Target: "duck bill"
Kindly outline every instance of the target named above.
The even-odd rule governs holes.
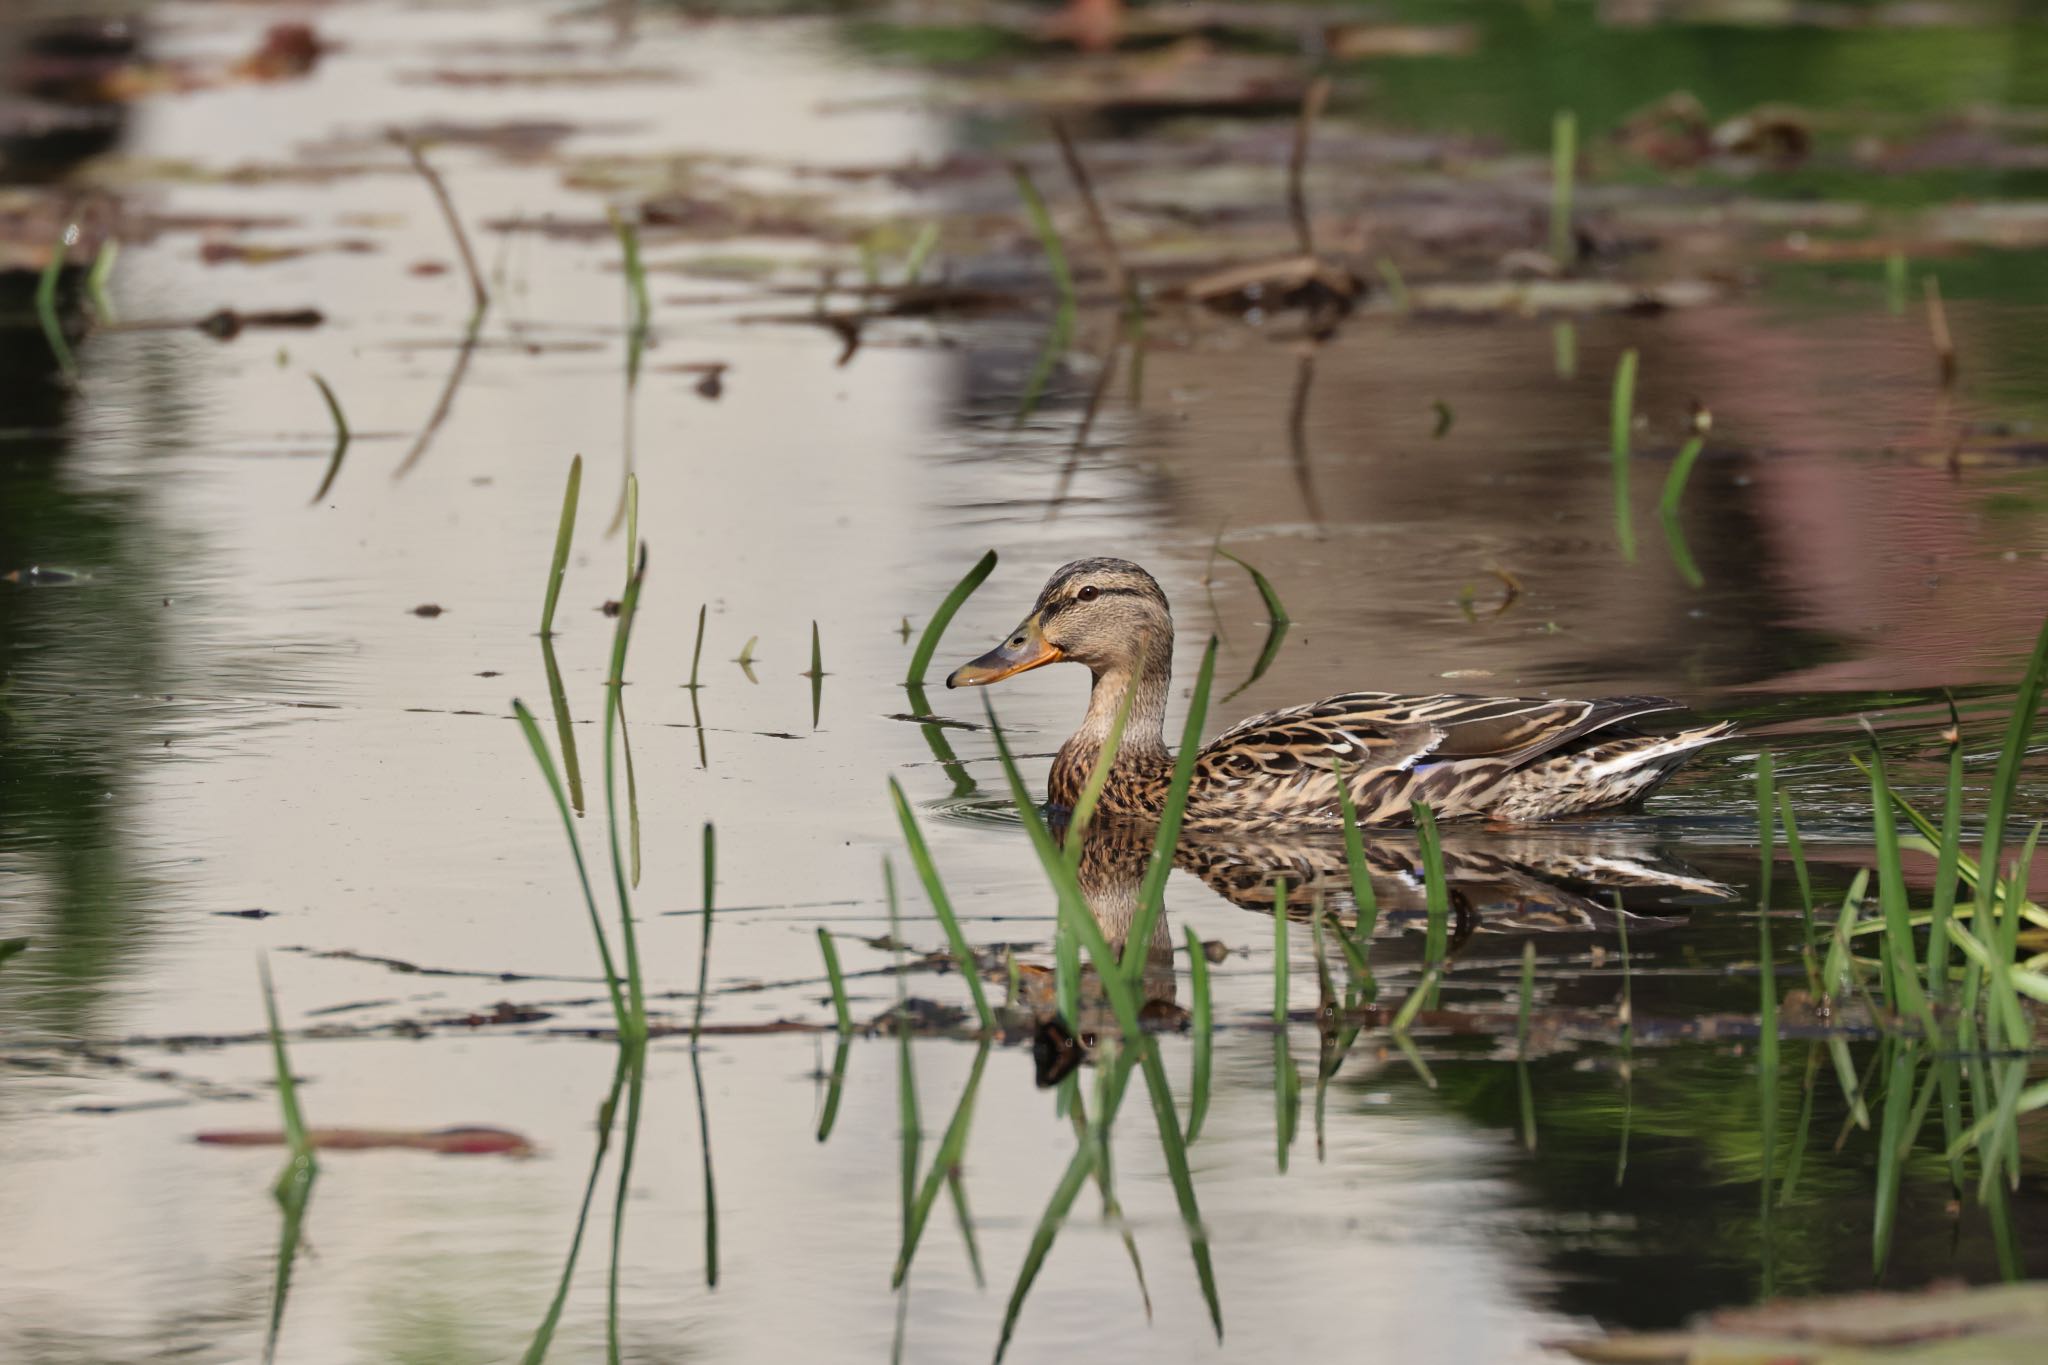
[[[990,684],[1026,671],[1059,661],[1064,657],[1059,649],[1045,640],[1040,630],[1038,618],[1034,615],[1026,620],[1005,643],[955,670],[946,680],[949,688]]]

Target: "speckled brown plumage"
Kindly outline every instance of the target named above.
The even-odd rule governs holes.
[[[1650,696],[1575,699],[1355,692],[1247,719],[1202,747],[1185,813],[1189,829],[1216,831],[1335,827],[1341,820],[1337,786],[1341,772],[1363,825],[1408,824],[1415,801],[1426,802],[1440,821],[1476,817],[1514,824],[1615,808],[1638,802],[1699,748],[1734,733],[1725,723],[1647,735],[1633,728],[1640,718],[1681,709],[1673,700]],[[1030,615],[1005,644],[953,673],[949,686],[983,684],[1052,662],[1080,661],[1095,677],[1087,715],[1056,756],[1048,784],[1052,805],[1073,805],[1128,703],[1128,716],[1099,809],[1126,816],[1158,816],[1171,782],[1172,760],[1163,740],[1174,633],[1166,598],[1149,574],[1127,561],[1093,558],[1066,565],[1048,581]]]

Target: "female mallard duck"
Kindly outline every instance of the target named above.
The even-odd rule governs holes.
[[[1733,732],[1726,723],[1649,736],[1627,727],[1641,716],[1678,709],[1674,701],[1647,695],[1581,700],[1360,692],[1250,718],[1205,745],[1197,760],[1185,818],[1193,830],[1338,824],[1337,769],[1340,764],[1361,823],[1394,825],[1411,819],[1411,801],[1427,802],[1438,819],[1477,817],[1516,823],[1620,807],[1641,799],[1697,749]],[[1031,613],[1005,643],[953,672],[947,686],[984,685],[1047,664],[1069,660],[1089,666],[1095,679],[1086,719],[1057,754],[1048,783],[1051,803],[1071,808],[1085,784],[1129,694],[1132,705],[1098,809],[1119,815],[1158,816],[1170,784],[1173,760],[1163,739],[1174,633],[1168,603],[1157,582],[1138,565],[1109,557],[1067,563],[1045,585]]]

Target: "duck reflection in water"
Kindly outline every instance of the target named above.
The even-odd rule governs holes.
[[[1629,934],[1651,932],[1683,922],[1690,902],[1727,899],[1734,889],[1699,875],[1660,849],[1655,832],[1629,828],[1552,826],[1508,833],[1448,826],[1441,833],[1441,853],[1451,910],[1448,953],[1454,958],[1482,935],[1610,934],[1625,920]],[[1286,914],[1305,923],[1320,909],[1351,930],[1358,918],[1342,839],[1314,832],[1289,836],[1185,832],[1174,854],[1175,868],[1192,873],[1233,906],[1271,916],[1284,881]],[[1156,825],[1099,814],[1084,832],[1076,878],[1111,948],[1121,954],[1135,924]],[[1411,832],[1371,830],[1363,843],[1378,909],[1375,962],[1411,965],[1420,961],[1427,913],[1423,854]],[[1087,1058],[1099,1033],[1116,1031],[1113,1012],[1092,966],[1082,966],[1074,1020],[1059,1017],[1053,967],[1018,964],[1018,1005],[1036,1016],[1035,1050],[1040,1085],[1054,1084]],[[1145,1029],[1176,1032],[1188,1026],[1188,1009],[1178,1001],[1173,934],[1163,913],[1149,932],[1139,1006]],[[1063,844],[1068,828],[1057,814],[1052,833]],[[1639,912],[1620,907],[1624,894],[1647,907]],[[1214,962],[1221,944],[1204,945]]]

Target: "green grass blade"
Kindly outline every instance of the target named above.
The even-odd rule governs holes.
[[[1164,888],[1172,866],[1200,748],[1200,737],[1213,681],[1218,642],[1213,635],[1207,643],[1196,679],[1169,788],[1155,836],[1152,857],[1141,886],[1135,922],[1126,946],[1122,970],[1127,981],[1140,981],[1145,967],[1145,948],[1158,917],[1164,913]]]
[[[1574,380],[1577,374],[1577,341],[1575,324],[1568,319],[1555,322],[1552,331],[1554,368],[1558,378],[1562,380]]]
[[[1906,1138],[1907,1123],[1913,1104],[1912,1080],[1916,1058],[1912,1048],[1899,1040],[1887,1039],[1885,1046],[1892,1050],[1887,1080],[1881,1103],[1880,1134],[1873,1213],[1872,1258],[1873,1275],[1882,1275],[1888,1262],[1895,1226],[1900,1178],[1908,1144]]]
[[[1870,769],[1880,906],[1886,927],[1885,935],[1890,974],[1897,995],[1893,1007],[1920,1018],[1926,1037],[1933,1038],[1937,1028],[1927,997],[1921,986],[1921,971],[1915,950],[1897,831],[1882,755],[1873,742]]]
[[[621,982],[596,903],[587,868],[566,795],[551,756],[532,713],[516,698],[513,703],[516,720],[541,769],[544,779],[560,813],[589,915],[618,1029],[623,1036],[629,1025],[629,1013]]]
[[[1121,963],[1109,945],[1029,796],[990,701],[984,696],[984,705],[1001,763],[1023,821],[1058,896],[1062,917],[1070,924],[1096,969],[1130,1051],[1139,1054],[1165,1162],[1187,1232],[1201,1287],[1216,1333],[1221,1336],[1221,1310],[1208,1243],[1197,1205],[1180,1124],[1156,1045],[1144,1038],[1136,1001],[1136,983],[1142,973],[1150,923],[1133,930]],[[1213,641],[1193,703],[1198,712],[1204,704],[1207,680],[1213,671]],[[1145,907],[1141,904],[1138,919],[1145,921]]]
[[[971,1212],[968,1203],[963,1179],[956,1167],[949,1175],[947,1185],[977,1290],[986,1288],[986,1281]]]
[[[1114,764],[1137,693],[1136,687],[1127,690],[1112,723],[1110,731],[1069,817],[1065,841],[1065,857],[1070,868],[1078,869],[1084,851],[1086,832],[1096,810]]]
[[[1270,621],[1277,626],[1285,626],[1291,622],[1291,618],[1273,585],[1259,570],[1238,556],[1217,546],[1214,552],[1242,567],[1251,577],[1267,609]]]
[[[579,1255],[603,1162],[609,1148],[619,1099],[627,1074],[628,1057],[626,1048],[620,1048],[609,1091],[598,1112],[598,1139],[567,1255],[550,1305],[522,1357],[522,1365],[539,1365],[545,1360],[564,1309]]]
[[[1804,857],[1802,840],[1788,790],[1780,788],[1778,792],[1778,814],[1786,840],[1787,849],[1800,895],[1805,946],[1811,954],[1818,949],[1813,913],[1813,894],[1809,867]]]
[[[1552,146],[1552,188],[1549,233],[1550,254],[1560,270],[1569,270],[1577,259],[1576,238],[1573,222],[1573,194],[1577,157],[1577,124],[1575,111],[1561,110],[1554,114]]]
[[[621,1351],[619,1300],[622,1248],[627,1206],[645,1090],[646,1038],[637,1035],[620,1040],[620,1049],[627,1062],[627,1105],[610,1236],[606,1312],[608,1365],[620,1365]]]
[[[1444,964],[1448,946],[1449,890],[1442,859],[1441,844],[1432,809],[1426,802],[1416,801],[1411,806],[1424,867],[1427,922],[1424,958],[1425,966],[1440,969]]]
[[[700,966],[691,1031],[691,1046],[694,1051],[699,1045],[705,1004],[708,993],[708,972],[714,916],[714,899],[716,880],[716,839],[714,823],[707,821],[702,828],[702,872],[703,894],[702,929],[700,948]]]
[[[1283,1175],[1287,1172],[1290,1151],[1298,1133],[1301,1083],[1299,1073],[1292,1060],[1287,1033],[1283,1030],[1274,1034],[1274,1074],[1276,1161],[1277,1172]]]
[[[86,283],[87,296],[93,310],[95,321],[103,327],[118,324],[116,310],[107,292],[108,285],[114,265],[120,253],[120,241],[110,235],[103,239],[90,269]]]
[[[1274,881],[1274,991],[1273,1022],[1284,1029],[1289,1017],[1289,975],[1290,967],[1289,922],[1287,912],[1288,883],[1284,877]]]
[[[921,1122],[911,1046],[911,1028],[905,992],[898,899],[892,865],[885,856],[883,868],[892,942],[896,943],[896,986],[897,998],[895,1027],[898,1049],[898,1093],[902,1228],[907,1235],[912,1210],[921,1150]]]
[[[569,709],[567,695],[551,637],[542,636],[540,644],[549,691],[550,704],[562,755],[567,797],[577,816],[585,812],[585,797],[573,721]]]
[[[583,466],[582,456],[578,454],[572,460],[565,487],[552,558],[545,592],[540,632],[543,638],[551,636],[553,619],[573,539]]]
[[[708,603],[701,604],[692,654],[690,680],[685,686],[694,693],[700,688],[700,667],[708,610]],[[753,642],[750,638],[749,651]]]
[[[1367,960],[1378,919],[1377,899],[1349,781],[1342,764],[1339,760],[1333,764],[1342,824],[1346,861],[1354,899],[1355,921],[1352,935],[1345,935],[1341,926],[1333,923],[1355,979],[1377,991]]]
[[[1660,511],[1668,519],[1677,515],[1689,477],[1703,448],[1704,438],[1695,434],[1682,447],[1667,475],[1660,497]]]
[[[928,1171],[911,1205],[891,1280],[892,1288],[900,1287],[909,1270],[931,1211],[942,1189],[956,1174],[963,1159],[972,1121],[975,1100],[990,1050],[990,1039],[984,1038],[978,1047],[969,1076]]]
[[[336,433],[335,445],[322,479],[310,502],[316,505],[324,498],[335,482],[352,439],[350,429],[336,396],[326,381],[318,373],[310,375],[327,405]]]
[[[618,696],[620,749],[624,762],[626,782],[629,827],[630,885],[637,891],[641,877],[642,861],[641,823],[637,795],[637,783],[623,698]]]
[[[921,227],[906,254],[903,270],[903,281],[906,287],[913,286],[919,283],[923,269],[940,240],[941,230],[938,221],[928,221]]]
[[[64,330],[57,306],[57,293],[60,277],[67,260],[69,246],[77,240],[79,228],[74,222],[65,228],[40,274],[35,294],[35,308],[42,331],[61,372],[66,379],[74,381],[78,378],[78,367]]]
[[[608,691],[603,735],[604,749],[604,777],[608,842],[619,915],[629,1011],[628,1030],[623,1036],[638,1040],[646,1036],[647,1021],[643,981],[632,910],[627,864],[621,852],[616,795],[614,738],[620,716],[625,664],[648,559],[643,545],[637,567],[624,590],[616,623],[607,681]]]
[[[944,634],[958,610],[989,576],[998,563],[997,551],[989,550],[949,592],[927,624],[918,641],[905,678],[906,686],[922,686],[931,661]]]
[[[1185,926],[1185,933],[1190,966],[1191,1016],[1191,1098],[1184,1142],[1191,1146],[1199,1135],[1209,1104],[1213,1058],[1213,1021],[1209,965],[1203,944],[1193,926]]]
[[[842,1098],[846,1067],[850,1049],[850,1034],[842,1033],[836,1046],[833,1063],[829,1074],[827,1094],[821,1110],[817,1139],[821,1144],[827,1140],[834,1125]]]
[[[1006,1307],[994,1359],[1000,1365],[1010,1343],[1024,1302],[1050,1251],[1058,1231],[1093,1170],[1097,1143],[1086,1138],[1080,1141],[1035,1228]],[[1129,1072],[1135,1060],[1135,1049],[1124,1049],[1117,1059],[1117,1075],[1108,1088],[1108,1103],[1098,1105],[1090,1125],[1107,1127],[1126,1087]]]
[[[705,1259],[707,1288],[716,1288],[719,1277],[719,1231],[718,1210],[707,1101],[701,1070],[700,1054],[693,1048],[690,1058],[700,1129],[700,1146],[702,1154],[702,1179],[705,1210]]]
[[[995,1030],[996,1022],[981,983],[977,960],[963,933],[911,807],[899,783],[892,777],[889,783],[892,799],[916,871],[969,989],[981,1029],[989,1034]]]
[[[830,985],[838,1032],[843,1038],[854,1032],[843,974],[832,936],[821,924],[816,930]]]
[[[813,714],[812,729],[817,729],[821,715],[823,669],[821,645],[818,623],[812,620],[811,667],[806,675],[810,681]]]
[[[1960,844],[1963,762],[1960,734],[1950,744],[1942,829],[1938,851],[1927,951],[1927,992],[1933,1002],[1940,1004],[1947,999],[1950,955],[1949,926],[1954,914]]]
[[[2035,722],[2048,686],[2048,620],[2044,622],[2015,698],[2014,706],[1996,766],[1987,807],[1985,829],[1979,863],[1985,874],[1977,889],[1981,925],[1988,925],[1997,886],[2004,831]],[[2002,928],[2002,960],[2009,961],[2016,955],[2019,915],[2006,914]]]
[[[259,957],[258,961],[278,1095],[289,1155],[273,1186],[273,1194],[281,1209],[281,1233],[264,1354],[266,1365],[273,1360],[305,1216],[318,1174],[318,1164],[298,1099],[295,1078],[290,1067],[276,1008],[274,990],[266,959]]]
[[[1625,560],[1632,563],[1636,557],[1636,545],[1630,494],[1631,444],[1634,393],[1638,364],[1638,353],[1633,347],[1622,352],[1613,383],[1611,409],[1611,462],[1617,538]]]

